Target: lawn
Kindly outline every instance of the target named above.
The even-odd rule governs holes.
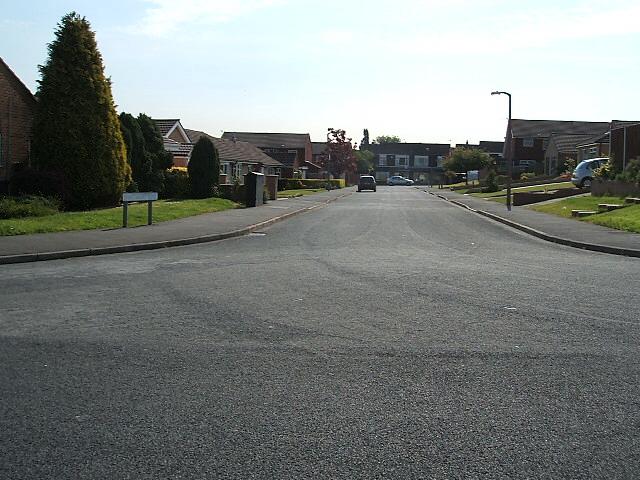
[[[623,204],[625,200],[617,197],[601,197],[583,196],[579,197],[569,198],[556,202],[527,207],[537,211],[574,219],[576,217],[571,217],[571,210],[588,210],[597,211],[599,203],[608,203]],[[612,228],[631,232],[640,233],[640,205],[633,205],[615,211],[598,214],[580,218],[579,220],[588,222]]]
[[[290,198],[303,196],[307,195],[311,195],[316,193],[328,191],[324,188],[315,188],[313,189],[295,189],[279,191],[277,194],[278,198]]]
[[[65,212],[44,216],[0,220],[0,235],[14,235],[97,229],[109,229],[122,227],[122,207],[103,209],[80,212]],[[168,221],[201,214],[221,211],[238,207],[239,205],[231,201],[218,198],[210,198],[198,200],[161,200],[153,203],[153,223]],[[147,203],[129,205],[129,226],[145,225],[147,221]]]

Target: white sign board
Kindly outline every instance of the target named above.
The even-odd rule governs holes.
[[[480,179],[479,178],[479,172],[478,170],[474,170],[472,171],[468,171],[467,174],[467,180],[471,181]]]
[[[123,193],[122,200],[124,202],[137,202],[150,201],[154,201],[158,199],[158,192],[129,192]]]

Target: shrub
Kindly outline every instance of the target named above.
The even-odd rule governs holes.
[[[35,196],[55,198],[67,205],[71,196],[69,184],[64,174],[58,171],[39,171],[28,168],[17,170],[11,178],[9,188],[10,194],[16,196]]]
[[[604,162],[600,167],[596,169],[593,173],[594,178],[602,180],[610,180],[615,177],[614,166],[611,162]]]
[[[162,193],[162,198],[188,198],[190,195],[190,184],[188,175],[186,171],[173,168],[173,169],[166,171],[164,175],[165,176],[164,189]]]
[[[520,176],[520,180],[523,181],[527,181],[534,178],[536,175],[535,173],[531,172],[523,172]]]
[[[278,181],[278,191],[298,189],[326,188],[327,183],[327,179],[284,179],[280,178]],[[344,188],[347,182],[343,179],[331,179],[329,182],[332,188]]]
[[[494,170],[492,168],[485,179],[485,184],[482,190],[483,193],[491,193],[496,192],[500,190],[497,180],[497,176]]]
[[[614,179],[621,181],[635,183],[640,183],[640,158],[635,158],[628,163],[625,168],[623,172],[616,175]]]
[[[37,217],[55,214],[59,212],[61,203],[58,199],[54,199],[37,196],[26,196],[22,197],[0,197],[0,219],[5,219],[31,217]]]
[[[220,167],[218,153],[212,141],[203,135],[194,146],[188,166],[188,173],[192,196],[196,198],[205,198],[213,196],[213,187],[219,183],[219,173]]]

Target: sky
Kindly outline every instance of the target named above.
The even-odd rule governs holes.
[[[225,131],[310,133],[313,141],[325,141],[327,128],[341,128],[359,144],[366,127],[372,139],[379,135],[397,135],[406,142],[459,143],[504,139],[508,112],[507,96],[490,96],[495,89],[512,93],[513,118],[600,121],[640,119],[640,2],[636,0],[585,1],[421,0],[370,1],[327,0],[112,0],[108,1],[35,0],[25,3],[1,0],[0,56],[33,92],[37,90],[38,65],[47,61],[47,44],[52,41],[56,26],[63,15],[73,10],[88,19],[95,33],[119,112],[145,113],[154,118],[180,118],[184,127],[219,136]]]

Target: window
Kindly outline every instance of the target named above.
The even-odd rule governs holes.
[[[409,161],[409,157],[404,155],[400,155],[398,156],[397,157],[398,160],[397,165],[400,166],[408,166]]]
[[[442,167],[443,165],[444,157],[442,156],[437,156],[437,167]]]
[[[382,166],[380,167],[386,166],[386,155],[381,155],[383,154],[379,155],[379,161],[378,166]]]
[[[531,137],[526,137],[528,138],[523,138],[522,141],[523,147],[525,147],[530,148],[534,146],[534,139]]]
[[[420,156],[416,155],[414,158],[414,166],[417,167],[424,167],[428,165],[429,161],[429,156]]]
[[[395,155],[387,155],[387,166],[396,166],[396,162]]]
[[[238,162],[234,164],[233,169],[233,177],[238,179],[241,177],[242,171],[242,164]]]

